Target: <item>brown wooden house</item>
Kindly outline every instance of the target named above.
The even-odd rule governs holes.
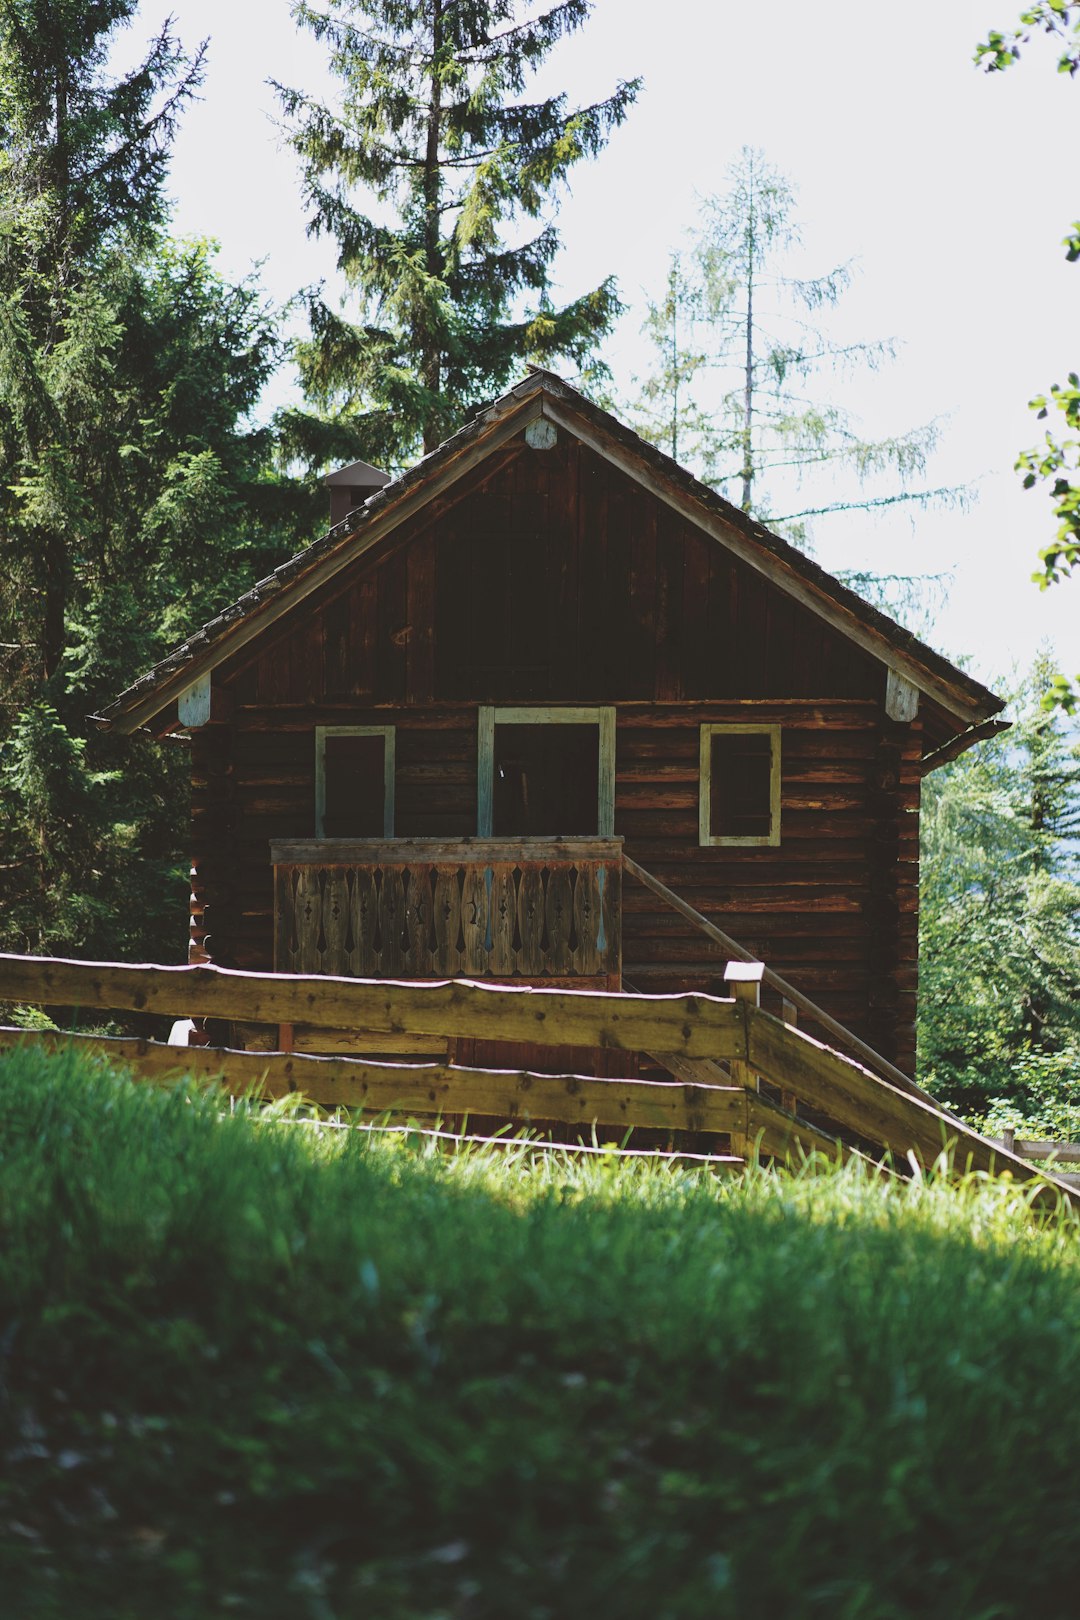
[[[334,527],[178,648],[97,717],[113,730],[191,733],[194,956],[226,966],[397,978],[473,977],[547,984],[722,992],[726,952],[695,925],[695,912],[732,935],[907,1073],[914,1063],[921,776],[995,728],[1001,700],[551,374],[537,370],[397,480],[359,463],[331,477]],[[432,1050],[403,1033],[397,1050]]]

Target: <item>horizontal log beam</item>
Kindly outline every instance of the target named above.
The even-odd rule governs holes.
[[[538,864],[621,859],[622,839],[474,839],[462,840],[424,839],[378,840],[342,839],[271,841],[271,863],[275,865],[328,865],[367,866],[433,864],[445,863],[484,865],[508,862]]]
[[[489,985],[462,980],[427,984],[243,972],[203,964],[190,966],[124,965],[0,954],[0,999],[46,1005],[116,1009],[181,1017],[211,1017],[261,1022],[351,1027],[390,1036],[400,1033],[507,1040],[631,1051],[662,1049],[688,1056],[731,1058],[745,1054],[745,1027],[733,1001],[697,994],[648,997],[609,992],[553,990]]]
[[[360,1108],[367,1112],[433,1116],[472,1114],[493,1115],[525,1125],[541,1120],[587,1127],[597,1125],[727,1133],[744,1122],[745,1094],[736,1087],[481,1069],[440,1064],[408,1065],[284,1053],[258,1054],[218,1048],[181,1047],[135,1038],[96,1037],[0,1027],[0,1050],[28,1043],[56,1053],[74,1048],[132,1068],[140,1078],[160,1082],[191,1076],[202,1081],[218,1080],[233,1094],[253,1092],[272,1100],[298,1094],[324,1108]]]

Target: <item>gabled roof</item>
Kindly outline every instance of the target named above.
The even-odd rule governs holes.
[[[92,718],[103,728],[129,733],[145,725],[190,687],[419,511],[536,418],[543,416],[573,435],[707,533],[749,565],[936,702],[963,727],[982,725],[1002,709],[1004,701],[826,572],[810,558],[734,506],[554,374],[537,368],[406,472],[373,493],[362,506],[216,616]]]

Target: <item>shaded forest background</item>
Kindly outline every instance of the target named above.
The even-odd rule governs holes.
[[[896,498],[964,498],[962,492],[918,488],[933,436],[928,428],[875,447],[852,439],[841,412],[842,378],[810,383],[826,353],[815,335],[815,313],[843,292],[845,266],[794,286],[799,325],[756,351],[749,287],[761,290],[795,224],[790,191],[758,154],[742,154],[725,197],[709,201],[688,259],[673,248],[671,281],[646,315],[658,362],[635,399],[612,398],[602,345],[622,307],[614,275],[560,306],[551,295],[559,191],[574,164],[596,157],[634,105],[637,81],[611,86],[589,107],[526,98],[529,77],[555,45],[587,24],[589,0],[568,0],[522,19],[510,0],[444,7],[435,0],[342,0],[297,8],[297,21],[325,44],[341,98],[329,107],[293,87],[278,87],[313,230],[333,236],[351,299],[344,311],[308,294],[309,336],[295,346],[254,278],[236,284],[217,272],[212,243],[171,239],[165,193],[171,137],[202,77],[204,56],[165,28],[130,73],[113,74],[109,55],[138,0],[27,0],[0,8],[0,949],[132,960],[179,960],[186,940],[186,757],[183,748],[97,734],[86,718],[191,630],[322,531],[322,471],[358,456],[396,469],[445,436],[533,360],[558,366],[693,465],[750,510],[782,516],[765,483],[770,459],[840,452],[847,507]],[[1041,705],[1056,676],[1040,666],[1016,690],[1013,730],[933,774],[925,784],[920,1078],[972,1118],[1074,1134],[1080,1126],[1080,761],[1063,719]],[[259,399],[278,367],[297,364],[305,402],[265,421]],[[697,384],[735,356],[745,357],[719,408]],[[864,578],[902,610],[919,610],[919,590]],[[757,389],[771,438],[755,443],[744,401]],[[864,494],[859,475],[866,470],[895,476],[893,495]],[[810,500],[790,528],[806,544]],[[880,364],[888,345],[867,344],[862,359]]]

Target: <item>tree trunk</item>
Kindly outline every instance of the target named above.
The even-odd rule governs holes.
[[[44,541],[44,602],[42,636],[42,677],[47,682],[58,671],[66,646],[66,611],[68,592],[68,558],[64,535],[53,532]]]
[[[439,208],[441,193],[440,142],[441,130],[441,64],[443,0],[432,0],[432,53],[431,98],[427,124],[427,134],[424,167],[424,225],[425,267],[429,278],[440,279],[443,268],[440,250],[440,217]],[[424,337],[421,362],[421,379],[426,390],[433,395],[440,392],[442,379],[441,348],[437,334],[429,327]],[[441,421],[429,415],[424,425],[423,446],[425,454],[438,446],[442,437]]]
[[[750,205],[747,235],[747,297],[742,444],[743,454],[741,510],[749,514],[752,508],[752,487],[754,475],[753,432],[753,393],[754,347],[753,308],[755,257],[755,231],[753,173],[751,168],[750,183]]]

